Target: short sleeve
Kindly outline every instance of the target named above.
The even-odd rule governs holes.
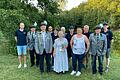
[[[68,45],[68,42],[66,38],[65,39],[64,41],[66,46]]]
[[[17,31],[15,31],[15,36],[19,36],[17,34]]]

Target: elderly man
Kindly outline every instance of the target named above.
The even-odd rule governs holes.
[[[89,39],[91,32],[89,30],[89,26],[87,25],[85,25],[83,29],[83,34]],[[88,52],[87,52],[84,58],[84,61],[83,62],[85,67],[87,68],[88,67],[89,59],[90,56]],[[87,47],[86,43],[85,46]]]
[[[51,34],[50,33],[46,31],[46,24],[43,22],[42,22],[40,27],[41,31],[42,32],[38,32],[38,33],[35,40],[35,47],[36,53],[38,53],[40,57],[40,72],[43,73],[44,71],[44,57],[46,57],[47,73],[48,72],[50,72],[51,66],[51,61],[50,63],[51,59],[51,54],[53,45],[52,40]]]
[[[36,56],[36,67],[38,67],[39,63],[39,56],[40,55],[36,54],[35,47],[35,38],[37,34],[35,26],[31,25],[33,26],[30,26],[30,30],[27,34],[27,46],[30,53],[30,54],[31,67],[33,67],[35,64],[35,54]]]
[[[98,67],[100,75],[102,75],[103,71],[103,57],[106,52],[107,46],[107,39],[105,34],[100,33],[101,31],[101,29],[98,25],[95,29],[95,33],[92,33],[90,36],[90,52],[92,60],[92,73],[95,74],[96,74],[97,71],[96,66],[96,62],[98,56],[99,67]]]

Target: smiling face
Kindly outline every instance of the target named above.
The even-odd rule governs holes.
[[[85,25],[83,29],[84,30],[84,34],[85,33],[89,32],[89,26],[87,25]]]
[[[62,38],[64,36],[63,31],[59,31],[58,34],[59,38]]]
[[[52,32],[53,30],[52,26],[49,26],[48,29],[49,32]]]
[[[77,34],[80,34],[78,35],[82,34],[82,28],[77,28]]]
[[[47,26],[44,25],[40,26],[41,31],[46,31],[46,27]]]
[[[95,32],[97,34],[99,34],[101,31],[101,29],[96,29]]]
[[[21,28],[19,29],[24,29],[25,26],[24,23],[20,23],[19,27]]]
[[[29,29],[32,31],[30,32],[35,32],[36,29],[34,28]]]

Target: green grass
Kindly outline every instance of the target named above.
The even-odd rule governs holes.
[[[95,76],[94,77],[91,73],[91,70],[90,69],[86,70],[82,70],[82,72],[81,76],[77,77],[73,76],[70,75],[70,72],[69,72],[65,74],[57,74],[53,72],[49,73],[50,74],[46,73],[43,73],[43,75],[40,75],[39,68],[34,67],[32,68],[29,67],[30,65],[29,58],[27,62],[28,63],[28,67],[27,68],[23,68],[23,66],[21,69],[17,69],[18,63],[17,56],[9,55],[2,53],[2,51],[0,51],[0,80],[100,80],[99,78],[99,74],[98,74]],[[111,58],[111,62],[110,69],[109,73],[106,74],[105,72],[103,76],[104,78],[104,80],[120,80],[120,57],[116,56],[114,56]]]

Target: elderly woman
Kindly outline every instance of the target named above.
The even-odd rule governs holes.
[[[71,42],[70,42],[73,53],[72,56],[72,66],[73,70],[72,68],[73,72],[72,70],[71,75],[72,75],[76,74],[76,76],[80,76],[81,72],[82,64],[85,53],[87,53],[89,48],[89,42],[88,38],[84,35],[82,33],[82,28],[79,28],[78,26],[77,30],[77,34],[72,37]],[[78,72],[76,69],[77,62],[78,60]],[[86,42],[87,48],[85,45]],[[77,71],[77,73],[75,72]]]
[[[62,72],[65,73],[65,71],[68,71],[68,60],[67,53],[67,49],[66,49],[68,45],[67,39],[63,37],[64,35],[62,31],[59,31],[58,34],[59,38],[56,39],[54,45],[54,54],[53,52],[54,56],[54,71],[58,73]]]

